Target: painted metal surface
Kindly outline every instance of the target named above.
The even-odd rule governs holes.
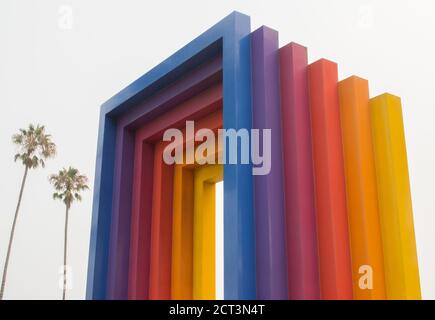
[[[277,32],[264,26],[250,34],[250,18],[235,11],[109,100],[101,107],[88,270],[87,299],[215,299],[214,183],[224,178],[224,299],[384,299],[421,299],[405,143],[400,98],[386,94],[369,100],[367,81],[354,76],[338,83],[337,64],[323,59],[308,66],[306,48],[293,43],[279,49]],[[265,129],[271,129],[271,171],[263,176],[253,176],[254,161],[220,166],[166,166],[162,160],[164,129],[180,128],[186,138],[185,120],[196,120],[198,128]],[[363,289],[360,284],[363,266],[372,268],[373,289]],[[253,143],[251,154],[264,152]],[[217,151],[224,157],[229,154],[228,149]],[[237,146],[239,162],[242,149],[240,142]]]
[[[175,300],[189,300],[193,299],[193,222],[194,200],[193,170],[189,169],[182,165],[176,165],[174,169],[174,188],[173,195],[174,199],[173,206],[173,224],[172,255],[171,298]]]
[[[319,266],[321,299],[352,299],[352,275],[347,216],[344,171],[338,90],[338,76],[337,65],[330,61],[322,59],[310,65],[308,70],[309,74],[309,87],[310,107],[313,147],[313,161],[314,169],[318,243],[319,257]]]
[[[372,126],[373,141],[379,203],[379,208],[384,256],[386,291],[387,299],[421,299],[421,294],[416,243],[415,238],[406,148],[401,101],[399,97],[389,94],[384,94],[370,99],[370,111]]]
[[[339,82],[340,109],[346,188],[347,207],[352,261],[353,297],[360,300],[385,299],[384,267],[379,215],[375,172],[369,106],[369,89],[367,80],[353,76]],[[364,282],[364,273],[368,278]]]
[[[199,164],[181,164],[175,165],[174,172],[173,199],[173,213],[172,252],[172,258],[171,299],[193,299],[194,295],[194,272],[193,268],[194,256],[194,197],[195,193],[194,186],[194,172]],[[222,111],[220,110],[203,118],[196,122],[195,129],[198,130],[205,128],[211,129],[215,132],[222,127]],[[196,257],[197,264],[201,262],[200,257]],[[218,156],[220,149],[215,150],[215,155]],[[202,241],[200,238],[196,241]],[[187,142],[185,138],[184,144]]]
[[[174,166],[165,164],[162,160],[163,158],[163,151],[166,146],[166,143],[159,143],[155,145],[154,156],[154,170],[152,206],[150,256],[149,300],[169,300],[171,297],[171,266],[172,244],[172,201],[173,187]]]
[[[135,133],[139,128],[150,125],[150,130],[154,128],[151,124],[160,117],[152,110],[169,108],[174,109],[185,100],[203,90],[205,86],[211,85],[220,79],[221,61],[219,57],[215,57],[187,76],[175,82],[165,90],[162,90],[148,100],[129,110],[129,112],[119,118],[116,135],[118,143],[115,150],[115,174],[113,184],[113,196],[112,223],[109,252],[109,264],[107,280],[108,299],[125,299],[128,291],[127,285],[129,262],[130,227],[132,203],[131,198],[133,183],[133,172],[132,161],[134,157],[134,145]],[[162,110],[160,116],[167,114],[173,114],[173,112]]]
[[[272,146],[270,156],[270,171],[263,175],[254,175],[254,203],[256,230],[257,299],[288,299],[285,236],[283,177],[280,106],[278,32],[267,27],[262,27],[252,33],[251,38],[252,62],[252,82],[253,128],[262,130],[260,137],[264,134],[263,129],[270,130]],[[263,155],[266,155],[265,141],[259,140],[261,146],[258,151],[263,150]]]
[[[223,179],[223,165],[206,165],[200,166],[194,170],[194,213],[193,236],[193,299],[198,300],[212,300],[216,298],[215,265],[215,238],[215,184]]]
[[[318,259],[316,221],[314,197],[314,182],[312,160],[312,150],[310,116],[308,96],[307,49],[295,43],[290,43],[280,49],[280,82],[282,130],[284,169],[286,225],[287,245],[288,295],[289,299],[320,299],[318,267]]]
[[[160,240],[166,242],[166,235],[172,227],[171,215],[166,214],[166,219],[161,220],[160,214],[163,212],[155,207],[171,203],[172,183],[159,184],[160,194],[153,194],[156,175],[153,164],[158,160],[157,164],[160,169],[158,179],[161,179],[161,174],[167,175],[166,171],[172,169],[163,165],[162,146],[167,143],[161,141],[164,130],[170,128],[182,128],[187,120],[197,120],[198,129],[202,127],[200,119],[209,113],[213,113],[218,109],[222,109],[222,85],[217,83],[193,97],[183,102],[136,131],[135,164],[135,170],[132,199],[133,203],[130,234],[130,257],[128,295],[129,299],[170,299],[170,264],[164,262],[170,260],[171,246],[167,243],[164,247],[159,246],[160,236],[165,237]],[[149,270],[151,263],[151,255],[167,258],[153,261],[151,270]],[[159,221],[155,228],[151,228],[152,221]],[[154,241],[149,240],[147,235],[154,234]],[[153,197],[157,197],[158,201],[152,201]],[[163,199],[160,195],[167,195]]]

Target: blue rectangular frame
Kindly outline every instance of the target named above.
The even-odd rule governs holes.
[[[117,117],[129,110],[131,106],[169,84],[176,78],[189,71],[198,63],[198,59],[207,59],[211,53],[207,49],[217,43],[221,43],[223,60],[224,127],[238,129],[244,128],[250,130],[252,126],[251,83],[250,28],[250,17],[234,11],[228,16],[103,104],[101,108],[99,129],[92,219],[87,284],[87,299],[105,299],[107,295],[107,279],[109,244],[111,224],[112,203]],[[237,165],[227,164],[224,168],[224,288],[225,299],[256,299],[255,270],[255,243],[252,192],[252,164],[241,164]]]

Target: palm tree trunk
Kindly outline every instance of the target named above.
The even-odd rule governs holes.
[[[13,241],[17,219],[21,203],[24,188],[27,176],[28,171],[28,167],[26,165],[23,177],[20,191],[17,205],[14,218],[10,235],[7,253],[3,271],[0,293],[0,300],[4,299],[3,298],[6,280],[7,274],[10,255]]]
[[[67,205],[66,208],[65,224],[64,237],[64,269],[63,288],[63,293],[62,300],[65,300],[66,291],[67,271],[67,243],[68,229],[68,225],[69,209]]]

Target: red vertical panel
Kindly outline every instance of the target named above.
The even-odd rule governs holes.
[[[352,283],[351,264],[346,207],[344,169],[339,108],[338,87],[338,73],[336,64],[323,59],[309,65],[309,93],[312,131],[314,172],[318,237],[319,263],[321,295],[321,299],[352,299]]]
[[[154,172],[153,195],[152,210],[151,233],[150,270],[150,276],[149,299],[160,299],[169,300],[171,297],[171,267],[172,245],[172,230],[173,172],[174,166],[166,165],[162,160],[164,147],[167,145],[163,143],[157,143],[155,147],[154,156]]]

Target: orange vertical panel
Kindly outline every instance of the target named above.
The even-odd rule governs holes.
[[[339,82],[340,108],[345,172],[347,205],[352,261],[353,289],[354,298],[363,300],[374,299],[386,299],[383,258],[377,195],[376,180],[370,119],[368,81],[354,76]]]
[[[175,165],[174,174],[173,230],[172,265],[172,299],[177,300],[181,300],[192,299],[193,295],[193,219],[194,203],[193,170],[189,169],[182,165]]]

